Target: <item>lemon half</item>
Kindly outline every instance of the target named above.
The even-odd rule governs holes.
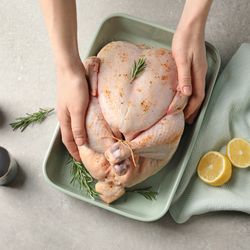
[[[250,143],[245,140],[241,138],[233,138],[227,145],[227,155],[230,160],[234,166],[241,168],[245,168],[250,166]]]
[[[206,183],[212,186],[220,186],[228,182],[231,177],[232,173],[232,167],[231,163],[228,158],[224,155],[218,152],[212,151],[211,151],[207,153],[200,159],[197,169],[198,176]]]

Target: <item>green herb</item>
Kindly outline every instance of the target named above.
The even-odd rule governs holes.
[[[143,56],[142,58],[138,58],[140,59],[136,62],[135,60],[134,63],[133,68],[131,72],[131,82],[146,68],[146,64],[145,59]]]
[[[126,192],[130,192],[137,193],[141,195],[145,198],[152,201],[152,200],[156,200],[156,195],[157,197],[158,193],[159,192],[153,191],[151,186],[145,188],[131,189],[127,189]]]
[[[77,183],[81,190],[85,190],[87,195],[94,199],[95,198],[99,196],[99,193],[96,191],[94,186],[96,182],[94,178],[93,178],[85,167],[81,163],[76,161],[73,157],[70,156],[67,165],[70,169],[71,174],[72,178],[70,182],[71,184],[76,185],[76,182]],[[158,192],[153,191],[151,186],[148,186],[150,187],[135,189],[126,189],[126,193],[133,192],[133,193],[137,193],[141,195],[145,198],[149,200],[155,200],[158,193]]]
[[[71,155],[68,161],[67,166],[70,167],[70,171],[72,176],[70,183],[74,185],[77,183],[82,191],[83,188],[86,192],[86,194],[92,198],[94,198],[98,196],[99,195],[97,191],[96,193],[95,186],[94,188],[95,181],[88,171],[81,163],[76,161]]]
[[[53,111],[54,111],[54,108],[48,109],[40,108],[39,111],[31,114],[27,113],[25,117],[20,117],[15,120],[15,122],[10,123],[10,125],[14,131],[15,130],[20,129],[22,133],[29,125],[37,123],[39,123],[43,122],[48,115]]]

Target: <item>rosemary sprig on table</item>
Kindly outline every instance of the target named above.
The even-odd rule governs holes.
[[[98,196],[99,194],[100,193],[96,192],[95,187],[94,188],[95,181],[86,168],[81,163],[76,161],[74,158],[70,157],[68,161],[67,166],[70,167],[70,170],[72,178],[70,182],[70,183],[74,185],[77,183],[79,186],[81,190],[85,190],[87,195],[94,199],[94,198]]]
[[[133,68],[131,72],[131,83],[146,67],[146,62],[144,57],[140,58],[139,59],[137,62],[135,60],[134,63]]]
[[[10,123],[10,125],[14,131],[15,130],[20,129],[22,133],[29,125],[43,122],[48,115],[53,111],[54,111],[54,108],[40,108],[39,111],[31,114],[30,113],[26,113],[26,116],[17,118],[14,122]]]
[[[126,192],[130,192],[137,193],[141,195],[145,198],[152,201],[152,200],[156,200],[156,198],[158,194],[158,192],[154,191],[153,191],[151,186],[145,188],[131,189],[132,190],[128,189],[127,188]]]

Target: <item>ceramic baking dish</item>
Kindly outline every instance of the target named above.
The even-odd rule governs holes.
[[[137,194],[129,193],[109,206],[98,199],[94,200],[88,197],[81,191],[70,183],[70,171],[66,166],[67,156],[67,152],[61,141],[60,131],[58,125],[56,129],[44,161],[43,168],[44,175],[49,184],[61,191],[76,198],[121,215],[134,219],[142,221],[153,221],[159,219],[167,212],[179,183],[191,153],[202,123],[209,100],[220,66],[220,57],[218,51],[211,44],[206,43],[208,67],[208,71],[206,79],[207,86],[206,93],[206,97],[197,121],[191,126],[186,125],[184,133],[177,151],[171,161],[158,173],[136,186],[141,187],[152,186],[154,190],[159,192],[156,200],[150,201]],[[170,48],[173,35],[173,31],[161,26],[137,18],[122,14],[116,14],[109,17],[103,21],[86,56],[96,55],[101,48],[110,41],[123,40],[135,43],[143,43],[149,46]]]

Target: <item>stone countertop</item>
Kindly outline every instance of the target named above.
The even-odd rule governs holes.
[[[20,165],[19,174],[15,181],[8,187],[0,187],[0,249],[89,249],[93,250],[110,249],[145,249],[149,250],[172,249],[249,249],[250,241],[250,221],[248,215],[234,212],[226,212],[212,213],[191,218],[188,222],[182,225],[176,224],[168,214],[158,221],[150,223],[144,223],[128,219],[72,198],[54,189],[46,183],[42,173],[42,163],[57,122],[55,115],[50,116],[44,123],[29,129],[22,133],[12,131],[8,124],[26,112],[34,112],[40,107],[55,107],[55,72],[48,38],[39,6],[37,1],[17,1],[1,0],[0,5],[0,112],[0,145],[6,147],[14,156]],[[149,0],[126,1],[98,0],[85,1],[78,1],[78,22],[80,51],[83,56],[89,46],[98,27],[104,17],[116,12],[121,12],[140,17],[171,28],[175,28],[182,10],[184,1],[164,0],[153,1]],[[224,66],[242,42],[250,42],[250,2],[246,0],[239,1],[229,0],[214,1],[207,24],[206,39],[219,48]]]

